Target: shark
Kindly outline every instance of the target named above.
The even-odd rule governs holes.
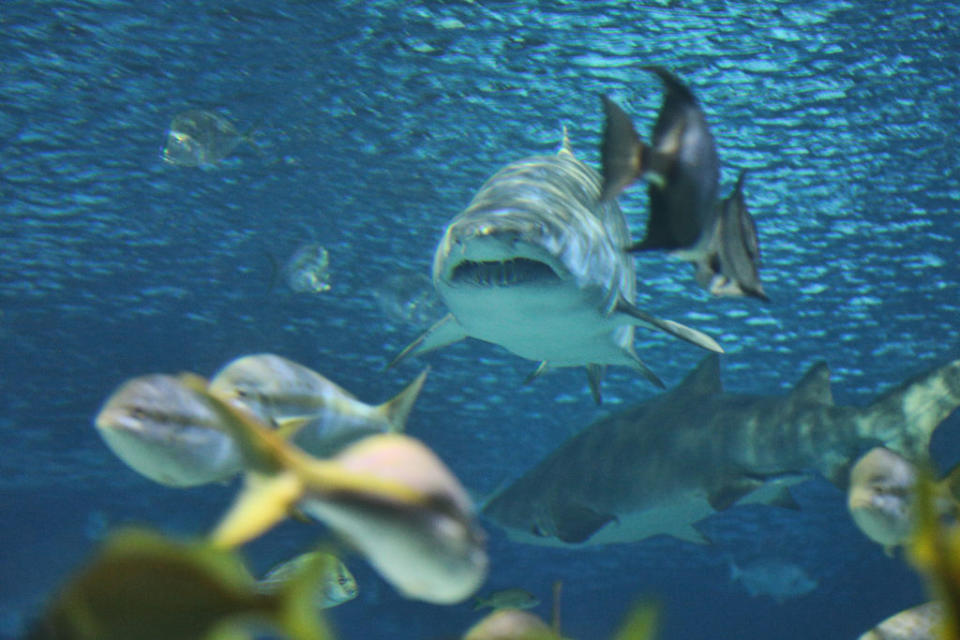
[[[723,352],[719,344],[705,333],[670,320],[662,319],[638,308],[635,266],[625,248],[631,244],[626,220],[615,201],[600,201],[601,176],[574,156],[564,131],[564,143],[557,154],[531,156],[504,166],[485,182],[464,211],[455,216],[446,227],[434,254],[432,282],[449,312],[398,355],[390,365],[470,337],[500,345],[516,355],[541,363],[528,380],[538,376],[551,367],[586,366],[593,398],[600,403],[600,385],[606,365],[622,365],[634,368],[659,387],[665,386],[656,374],[638,357],[633,346],[635,325],[671,335],[713,352]]]
[[[866,450],[880,444],[912,460],[926,455],[932,431],[960,405],[960,359],[932,369],[880,395],[865,407],[834,405],[827,364],[815,363],[787,395],[778,396],[732,394],[722,391],[718,358],[711,354],[674,389],[596,421],[572,437],[511,484],[489,497],[482,514],[518,542],[549,546],[574,547],[639,541],[660,533],[696,543],[707,543],[695,525],[708,516],[740,504],[757,503],[796,508],[788,487],[818,474],[843,487],[853,461]]]

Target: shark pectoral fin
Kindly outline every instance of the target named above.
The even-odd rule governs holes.
[[[451,344],[465,338],[467,334],[453,315],[448,313],[408,346],[389,363],[386,368],[391,368],[410,357],[428,352]]]
[[[628,355],[634,362],[634,368],[638,371],[649,381],[660,389],[665,389],[666,386],[660,378],[638,357],[632,347],[631,345],[626,351]]]
[[[733,505],[745,496],[754,491],[764,484],[762,481],[751,477],[739,477],[726,482],[720,487],[710,492],[707,499],[711,507],[716,511],[721,511],[726,509]]]
[[[254,474],[248,474],[246,486],[226,515],[211,534],[210,539],[215,546],[229,548],[242,544],[258,536],[288,516],[293,507],[303,494],[304,487],[298,476],[291,472],[285,472],[267,477]]]
[[[429,367],[419,374],[409,385],[393,398],[376,409],[385,418],[392,432],[399,433],[404,431],[407,420],[415,402],[424,384],[430,369]]]
[[[664,532],[664,533],[675,538],[699,545],[709,545],[714,544],[692,525],[684,525]]]
[[[538,367],[525,378],[522,385],[527,385],[545,373],[549,368],[548,362],[544,360],[539,363]]]
[[[586,367],[588,382],[593,399],[597,405],[602,404],[601,386],[604,376],[606,368],[604,365],[589,363]]]
[[[711,337],[697,330],[673,321],[661,319],[641,310],[634,305],[621,298],[617,302],[614,308],[614,313],[619,313],[641,322],[651,328],[659,330],[681,339],[704,349],[718,353],[724,353],[722,347]]]
[[[554,517],[557,538],[566,543],[572,544],[585,542],[598,531],[611,522],[619,521],[616,515],[601,513],[581,505],[567,505]]]

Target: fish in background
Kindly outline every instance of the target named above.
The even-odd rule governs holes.
[[[847,501],[848,510],[856,525],[867,537],[883,546],[886,554],[892,556],[894,547],[907,543],[913,533],[916,518],[914,506],[917,479],[918,475],[916,465],[902,456],[883,447],[875,447],[861,457],[851,469]],[[960,482],[960,466],[933,487],[935,507],[940,518],[957,519],[958,507],[954,492]]]
[[[308,243],[300,247],[291,255],[283,269],[284,278],[291,290],[298,293],[322,293],[331,290],[329,265],[329,251],[318,243]]]
[[[938,633],[943,620],[944,610],[942,602],[931,601],[900,612],[886,619],[870,630],[859,636],[858,640],[935,640],[940,637]]]
[[[263,593],[274,594],[279,593],[289,581],[302,572],[306,566],[316,563],[322,563],[325,568],[313,595],[313,601],[318,610],[337,606],[353,599],[358,595],[357,583],[353,575],[340,559],[331,554],[320,551],[314,551],[301,554],[270,569],[257,583],[257,590]]]
[[[428,371],[424,371],[394,398],[380,405],[368,405],[320,374],[304,366],[278,355],[265,353],[239,357],[226,364],[210,381],[209,391],[230,403],[250,411],[261,420],[293,432],[292,439],[297,446],[314,455],[322,457],[334,453],[350,442],[375,433],[402,432],[415,402],[424,384]]]
[[[437,296],[430,278],[419,272],[401,270],[382,279],[374,287],[374,294],[381,313],[393,322],[422,330],[432,324],[436,318],[443,314],[444,308]]]
[[[160,374],[152,374],[134,378],[123,383],[107,400],[94,421],[97,430],[109,448],[132,469],[155,482],[172,487],[190,487],[229,479],[241,470],[241,457],[231,435],[224,430],[206,395],[185,387],[177,377]]]
[[[746,563],[741,566],[730,560],[730,581],[740,583],[751,597],[767,596],[773,599],[776,603],[781,604],[788,600],[802,596],[814,590],[818,585],[818,581],[807,574],[805,570],[797,564],[776,558],[759,558]]]
[[[636,307],[636,276],[632,258],[622,251],[630,242],[626,221],[615,201],[600,202],[600,175],[575,158],[566,139],[558,154],[529,157],[507,165],[486,181],[465,210],[448,223],[433,259],[433,285],[450,312],[400,353],[390,365],[470,337],[500,345],[512,353],[540,363],[530,380],[552,367],[585,366],[594,400],[600,401],[600,385],[606,365],[630,366],[659,387],[663,383],[636,355],[633,344],[634,326],[645,326],[715,352],[723,351],[713,339],[694,329],[656,317]]]
[[[206,382],[195,375],[183,374],[183,382],[200,393],[207,393],[241,452],[246,473],[245,487],[210,537],[217,546],[230,548],[259,536],[297,510],[317,518],[348,540],[362,553],[378,573],[406,597],[441,604],[460,602],[474,593],[485,578],[488,564],[484,534],[476,524],[472,504],[463,486],[435,454],[417,440],[401,434],[384,434],[365,437],[328,460],[319,460],[294,447],[251,414],[208,392]]]
[[[644,240],[629,246],[628,251],[664,250],[694,265],[698,283],[714,295],[766,297],[760,284],[757,267],[759,251],[755,224],[746,207],[742,192],[743,178],[742,172],[732,195],[718,202],[720,165],[715,142],[704,113],[692,91],[662,66],[642,67],[657,75],[664,84],[664,99],[653,128],[651,146],[642,142],[629,116],[610,98],[603,96],[605,123],[601,152],[603,167],[603,201],[614,199],[636,179],[645,178],[648,183],[650,211]]]
[[[850,466],[858,453],[879,443],[911,459],[926,454],[931,434],[960,404],[960,359],[932,369],[881,395],[864,408],[834,405],[826,363],[814,365],[787,396],[764,396],[723,393],[717,356],[709,356],[675,389],[594,422],[560,446],[521,477],[486,501],[482,513],[517,541],[541,545],[574,547],[641,540],[660,533],[703,545],[707,541],[693,525],[706,517],[737,504],[756,503],[797,508],[788,487],[819,473],[838,486],[846,487]]]
[[[296,640],[324,640],[331,636],[314,609],[310,595],[324,567],[315,563],[305,563],[292,572],[287,582],[273,593],[262,593],[237,556],[204,543],[180,543],[148,530],[129,530],[112,534],[93,558],[67,580],[28,632],[27,640],[205,640],[218,630],[222,637],[238,638],[251,623],[268,624]],[[231,635],[226,635],[225,624],[230,626]]]
[[[215,112],[204,110],[189,110],[175,116],[170,125],[165,146],[162,153],[163,161],[172,165],[188,167],[209,167],[217,164],[235,150],[237,146],[243,142],[250,142],[250,138],[238,132],[234,125],[225,117]]]
[[[535,607],[540,603],[540,599],[531,593],[521,588],[509,588],[490,593],[482,597],[475,598],[474,610],[486,608],[500,609],[504,608],[517,609],[527,609]]]

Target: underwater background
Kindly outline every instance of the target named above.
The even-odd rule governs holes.
[[[690,85],[705,109],[722,161],[721,194],[729,193],[739,169],[749,169],[744,193],[759,230],[764,288],[772,301],[713,298],[695,286],[689,266],[660,254],[638,256],[638,307],[707,331],[724,346],[723,379],[728,392],[784,394],[815,361],[829,361],[837,404],[861,404],[909,376],[960,355],[960,4],[940,1],[684,2],[320,1],[160,2],[4,0],[0,7],[0,559],[0,638],[16,638],[55,587],[118,525],[145,522],[177,536],[207,532],[231,503],[237,484],[180,490],[159,486],[131,471],[105,447],[91,423],[102,402],[124,379],[150,372],[194,371],[207,376],[238,355],[270,350],[312,367],[368,402],[384,402],[428,364],[433,368],[407,429],[434,449],[478,500],[520,474],[589,422],[657,392],[634,371],[610,367],[600,408],[591,401],[582,369],[561,369],[521,386],[536,364],[472,339],[385,371],[384,366],[433,319],[429,302],[401,314],[395,275],[427,274],[442,228],[501,164],[558,148],[565,124],[578,157],[598,169],[603,92],[624,105],[645,137],[662,98],[660,83],[640,65],[663,64]],[[487,522],[492,571],[482,591],[521,586],[544,600],[535,612],[549,618],[550,584],[563,580],[563,632],[572,638],[606,638],[639,596],[662,603],[662,638],[853,638],[887,616],[927,599],[924,586],[899,554],[891,559],[853,526],[840,491],[820,478],[794,488],[800,512],[761,506],[735,507],[701,523],[714,545],[703,547],[663,537],[622,545],[569,551],[516,544]],[[480,616],[469,603],[443,607],[403,599],[358,557],[347,557],[361,595],[328,613],[341,638],[429,639],[459,635]],[[173,167],[160,157],[171,119],[190,108],[219,112],[250,137],[214,167]],[[819,584],[815,590],[779,604],[730,580],[730,565],[763,557],[794,563]],[[323,527],[289,522],[243,549],[258,571],[290,557],[327,535]],[[638,329],[637,352],[672,387],[702,358],[697,348]],[[277,268],[307,242],[329,250],[329,291],[294,293]],[[944,422],[931,447],[944,469],[960,460],[960,416]],[[636,239],[646,224],[646,194],[634,187],[620,201]]]

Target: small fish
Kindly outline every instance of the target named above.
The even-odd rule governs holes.
[[[211,393],[232,404],[249,410],[262,421],[296,431],[291,440],[307,452],[320,457],[331,455],[347,444],[365,436],[387,432],[401,432],[426,379],[427,369],[393,399],[380,405],[369,405],[360,401],[350,393],[311,369],[275,354],[256,354],[238,358],[225,365],[211,380],[209,389]]]
[[[938,631],[943,619],[943,606],[941,602],[932,601],[900,612],[886,619],[870,630],[860,636],[857,640],[934,640],[939,637]]]
[[[292,577],[302,572],[304,567],[321,561],[325,568],[314,598],[314,603],[318,609],[330,608],[351,600],[357,596],[358,592],[356,581],[352,573],[336,556],[318,551],[301,554],[271,569],[257,584],[258,590],[265,593],[278,593]]]
[[[238,409],[213,394],[208,394],[240,449],[247,473],[246,487],[211,536],[217,546],[231,547],[255,538],[285,518],[295,508],[312,515],[349,540],[387,581],[407,597],[442,604],[459,602],[473,594],[485,578],[488,563],[483,532],[476,526],[472,503],[462,485],[436,455],[417,440],[401,434],[370,435],[327,460],[319,460],[297,449],[254,417],[249,411]],[[206,393],[206,381],[186,373],[181,379],[200,393]]]
[[[493,592],[484,597],[477,597],[475,603],[474,610],[477,610],[488,607],[496,609],[502,609],[506,608],[517,609],[528,609],[537,606],[540,602],[539,598],[525,590],[520,588],[510,588]]]
[[[537,616],[522,610],[508,608],[498,609],[484,617],[470,628],[461,640],[561,640],[561,637]]]
[[[331,290],[329,271],[329,252],[323,247],[316,243],[310,243],[300,247],[290,258],[284,268],[284,273],[287,284],[294,291],[300,293],[321,293]]]
[[[221,115],[207,110],[189,110],[176,116],[171,123],[162,156],[163,161],[173,165],[191,167],[215,165],[231,153],[241,142],[250,140],[247,136],[240,134],[231,122]]]
[[[755,222],[747,209],[742,190],[746,172],[742,170],[732,194],[719,204],[720,214],[714,233],[713,241],[706,257],[695,264],[697,281],[714,296],[751,296],[769,302],[759,278],[758,265],[760,253]]]
[[[154,374],[134,378],[121,385],[107,400],[95,419],[95,426],[109,448],[132,469],[158,483],[174,487],[186,487],[226,480],[241,470],[241,456],[231,437],[222,427],[217,414],[204,394],[197,393],[184,385],[175,377],[161,374]]]
[[[817,580],[811,577],[798,565],[778,559],[773,558],[756,560],[741,567],[730,561],[730,580],[741,583],[751,597],[768,596],[778,603],[807,594],[818,586]]]
[[[891,556],[894,548],[907,542],[912,534],[915,522],[914,501],[917,478],[917,471],[915,465],[900,455],[884,447],[875,447],[859,459],[851,469],[847,503],[848,509],[856,525],[870,539],[884,546],[886,553]],[[955,470],[946,478],[934,486],[934,505],[941,518],[957,518],[957,504],[951,493],[951,486],[956,483],[959,471]]]
[[[156,533],[142,530],[128,530],[111,535],[97,555],[66,582],[26,637],[31,640],[203,640],[226,623],[238,627],[255,622],[268,623],[296,640],[319,640],[330,637],[312,606],[310,593],[319,578],[317,563],[309,563],[299,568],[282,588],[271,594],[260,593],[246,569],[234,554],[203,544],[188,544],[171,541]]]

